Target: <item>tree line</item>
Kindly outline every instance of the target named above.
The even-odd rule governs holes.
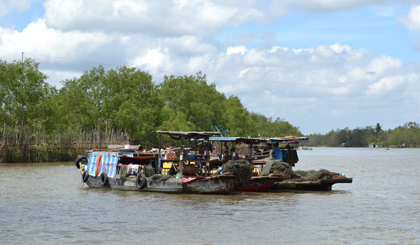
[[[420,147],[420,127],[418,123],[414,122],[407,122],[403,125],[395,128],[387,130],[383,130],[381,125],[378,122],[376,126],[367,126],[363,128],[358,128],[351,130],[348,128],[333,130],[323,135],[321,134],[313,134],[309,135],[309,143],[305,143],[304,145],[313,146],[327,146],[332,147],[343,146],[366,147],[370,144],[374,144],[383,147]]]
[[[278,136],[293,135],[302,136],[299,128],[280,118],[273,119],[260,114],[248,111],[237,96],[227,96],[217,90],[215,84],[208,84],[205,75],[199,72],[195,75],[174,76],[169,74],[159,83],[155,83],[149,73],[133,67],[120,66],[115,69],[105,70],[102,66],[94,67],[77,78],[70,78],[63,81],[60,89],[46,83],[47,76],[38,70],[39,64],[32,59],[9,62],[0,60],[0,162],[71,161],[88,149],[102,148],[110,144],[140,144],[146,147],[156,147],[158,143],[157,135],[152,131],[159,130],[184,131],[212,131],[214,125],[219,125],[228,130],[226,134],[232,136]]]

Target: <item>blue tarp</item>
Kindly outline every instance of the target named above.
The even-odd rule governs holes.
[[[116,176],[116,171],[118,159],[118,153],[109,153],[103,152],[105,153],[93,153],[89,154],[89,156],[87,168],[88,173],[92,176],[96,176],[96,163],[99,156],[101,156],[100,166],[99,170],[98,175],[103,172],[106,172],[107,176],[111,178],[115,178]]]

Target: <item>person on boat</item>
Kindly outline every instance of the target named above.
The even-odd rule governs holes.
[[[263,151],[270,151],[271,149],[271,145],[269,145],[267,144]]]
[[[231,150],[231,154],[232,160],[238,160],[239,159],[239,155],[235,152],[235,148],[232,148]]]
[[[221,162],[224,163],[228,161],[229,161],[230,157],[230,155],[228,151],[227,150],[222,154],[221,158]]]
[[[260,153],[259,147],[258,146],[254,146],[254,154],[256,154]]]
[[[283,154],[280,148],[279,149],[279,145],[277,141],[274,145],[272,152],[273,158],[277,160],[283,160]]]

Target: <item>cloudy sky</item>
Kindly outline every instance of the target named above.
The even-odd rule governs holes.
[[[155,83],[160,83],[165,75],[190,75],[200,71],[206,74],[209,83],[215,83],[219,91],[228,95],[237,95],[249,111],[256,112],[274,118],[280,117],[299,127],[303,134],[326,133],[333,129],[364,127],[380,123],[384,129],[392,129],[409,121],[420,121],[420,1],[390,0],[281,0],[277,1],[249,0],[172,0],[149,1],[143,0],[0,0],[0,59],[8,61],[21,60],[23,55],[39,62],[41,71],[49,76],[48,82],[60,89],[62,80],[80,76],[83,72],[101,64],[108,70],[121,65],[133,66],[152,74]]]

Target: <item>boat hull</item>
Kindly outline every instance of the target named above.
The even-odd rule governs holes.
[[[186,193],[209,194],[228,194],[233,193],[236,180],[235,176],[225,176],[221,175],[223,176],[218,176],[210,177],[202,179],[196,179],[191,181],[185,182],[184,180],[183,187]]]
[[[116,179],[112,178],[108,178],[108,183],[104,186],[100,185],[99,177],[90,176],[85,183],[90,187],[95,188],[109,188],[121,190],[141,191],[148,192],[180,193],[214,194],[228,194],[233,192],[236,181],[235,176],[221,176],[202,178],[197,178],[190,181],[181,179],[173,178],[157,182],[147,182],[147,186],[141,190],[136,187],[136,177],[134,176],[127,177]]]
[[[136,176],[125,177],[117,179],[113,178],[108,178],[108,182],[105,186],[101,186],[99,181],[99,177],[89,176],[88,180],[85,182],[88,186],[94,188],[109,188],[121,190],[141,191],[148,192],[156,192],[179,193],[183,193],[183,185],[182,179],[178,179],[174,178],[161,181],[157,182],[148,182],[146,187],[142,189],[138,189],[136,185]]]
[[[352,183],[352,178],[341,178],[337,179],[323,179],[315,181],[303,181],[289,180],[285,180],[281,182],[277,182],[273,184],[272,190],[294,190],[315,191],[328,191],[332,190],[332,185],[339,183]]]
[[[245,184],[240,186],[235,186],[234,188],[235,192],[266,192],[270,190],[271,188],[272,183],[270,182],[249,182]]]

